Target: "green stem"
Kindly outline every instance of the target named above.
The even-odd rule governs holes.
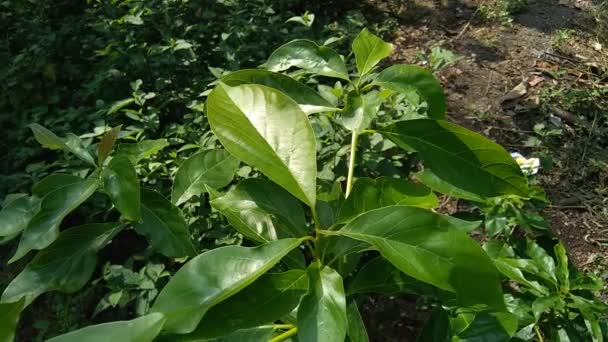
[[[297,332],[297,327],[295,327],[291,329],[271,339],[269,342],[280,342],[285,340],[292,336],[294,336]]]
[[[347,185],[345,197],[348,198],[352,189],[352,186],[354,170],[356,157],[356,150],[358,137],[358,133],[354,131],[353,130],[352,134],[350,154],[349,166],[347,178]]]
[[[538,326],[539,325],[535,325],[534,328],[536,334],[539,342],[544,342],[542,335]]]
[[[273,328],[277,329],[278,330],[286,330],[291,329],[295,327],[293,324],[273,324]]]

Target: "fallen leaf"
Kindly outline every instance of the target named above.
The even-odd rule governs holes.
[[[540,76],[536,76],[529,81],[528,82],[529,86],[534,87],[540,83],[545,80],[545,78]]]
[[[521,82],[504,96],[502,100],[502,102],[504,102],[517,99],[522,97],[523,96],[527,93],[527,89],[525,83]]]

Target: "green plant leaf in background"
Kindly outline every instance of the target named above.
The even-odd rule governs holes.
[[[389,126],[382,130],[382,134],[404,149],[417,151],[424,163],[438,178],[459,188],[483,197],[492,197],[507,194],[513,194],[525,197],[528,193],[527,180],[518,165],[504,148],[479,134],[447,121],[428,119],[417,119],[398,122]]]
[[[156,140],[144,140],[140,142],[131,144],[120,144],[116,153],[116,156],[125,156],[130,159],[135,166],[140,160],[148,158],[162,150],[169,145],[168,141],[165,139],[158,139]]]
[[[351,342],[368,342],[369,338],[362,318],[356,303],[355,301],[351,301],[347,307],[347,311],[348,325],[347,334]]]
[[[175,206],[168,200],[158,192],[146,189],[142,189],[141,194],[141,212],[142,222],[133,227],[137,232],[146,236],[153,248],[157,249],[159,252],[168,257],[178,257],[191,256],[195,254],[195,250],[190,239],[190,235],[188,226],[179,208]]]
[[[172,203],[179,205],[187,201],[193,196],[197,196],[207,191],[205,185],[217,189],[222,188],[228,185],[232,180],[238,168],[240,161],[229,154],[226,150],[214,149],[197,153],[190,157],[181,164],[178,170],[174,180],[171,197]]]
[[[119,125],[107,131],[103,136],[99,143],[97,157],[98,155],[98,166],[102,166],[104,162],[111,152],[120,132],[123,125]]]
[[[319,261],[309,265],[307,272],[309,280],[309,285],[308,292],[302,299],[297,313],[298,341],[305,342],[326,342],[343,341],[346,336],[348,324],[346,309],[346,302],[342,279],[336,271],[327,266],[322,265]]]
[[[29,126],[33,133],[36,139],[43,147],[55,150],[62,149],[72,153],[84,161],[94,166],[96,165],[93,157],[82,144],[82,142],[78,136],[70,133],[63,139],[59,137],[49,130],[38,124],[30,124]]]
[[[0,212],[0,237],[4,237],[13,236],[22,232],[27,226],[31,219],[38,211],[40,207],[40,198],[33,196],[24,196],[13,200],[4,206]]]
[[[152,342],[162,329],[165,319],[161,313],[152,313],[129,321],[118,321],[90,326],[62,335],[49,339],[48,342],[96,342],[100,341],[141,342]]]
[[[311,207],[315,208],[316,192],[316,156],[315,137],[307,116],[293,100],[277,90],[259,85],[243,85],[232,88],[220,83],[209,96],[207,102],[207,111],[210,126],[224,147],[233,155],[247,164],[257,168],[269,178]]]
[[[352,49],[355,54],[357,69],[361,77],[363,76],[371,71],[375,65],[376,65],[383,59],[387,57],[392,53],[393,45],[384,41],[364,28],[353,41],[352,45]]]
[[[132,163],[127,157],[121,156],[115,156],[102,171],[103,188],[110,198],[113,204],[116,208],[126,219],[137,222],[141,222],[141,216],[140,188],[139,179]]]
[[[287,237],[300,237],[307,234],[307,227],[305,214],[301,203],[287,191],[270,181],[263,179],[246,179],[222,196],[212,200],[211,205],[226,217],[235,229],[251,240],[263,243]]]
[[[394,91],[403,93],[411,91],[415,91],[428,103],[428,117],[436,119],[444,119],[446,112],[446,102],[443,88],[439,82],[432,73],[425,69],[415,65],[394,65],[382,71],[373,83]]]
[[[304,70],[309,73],[349,80],[348,71],[344,62],[338,53],[329,47],[317,45],[315,42],[303,39],[298,39],[287,43],[276,49],[269,58],[266,63],[266,68],[271,71],[277,72],[286,70],[292,67],[296,67]]]
[[[59,227],[64,218],[92,195],[98,187],[98,180],[94,179],[87,179],[55,189],[47,194],[42,200],[40,204],[40,209],[30,221],[24,231],[21,237],[18,248],[15,254],[9,261],[10,263],[20,259],[33,249],[42,249],[50,245],[59,236]]]
[[[359,133],[368,128],[372,121],[376,116],[379,108],[382,102],[382,99],[377,91],[372,91],[363,95],[353,92],[348,94],[345,107],[338,117],[337,121],[343,126],[349,130]]]
[[[299,246],[303,239],[292,239],[279,240],[251,248],[236,246],[221,247],[201,254],[188,262],[177,272],[159,294],[151,310],[153,312],[161,312],[168,318],[164,329],[171,333],[185,334],[194,331],[209,309],[237,293],[252,283],[276,264],[292,250]]]
[[[319,94],[311,88],[299,82],[288,76],[282,74],[260,69],[247,69],[234,72],[226,76],[222,77],[221,81],[229,86],[233,87],[244,84],[258,84],[279,90],[295,101],[305,113],[309,114],[321,112],[334,111],[340,110],[326,100]]]
[[[15,333],[19,319],[20,314],[25,306],[25,299],[23,299],[18,301],[10,303],[0,303],[0,342],[13,342],[15,337]]]

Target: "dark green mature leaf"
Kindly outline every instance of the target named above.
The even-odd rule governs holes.
[[[436,119],[441,119],[445,117],[446,109],[446,103],[443,88],[439,82],[430,71],[415,65],[394,65],[381,72],[374,83],[397,92],[406,92],[415,91],[428,103],[428,117]]]
[[[349,80],[348,71],[344,63],[339,54],[329,47],[317,45],[315,42],[303,39],[297,39],[283,45],[276,49],[269,58],[266,63],[266,67],[271,71],[277,72],[286,70],[292,67],[303,69],[307,72],[324,76],[340,78],[345,80]]]
[[[100,341],[141,342],[152,342],[160,332],[166,319],[159,313],[153,313],[128,321],[118,321],[90,326],[62,335],[52,338],[47,342],[96,342]]]
[[[0,212],[0,237],[15,236],[23,231],[27,226],[31,219],[38,211],[40,207],[40,198],[33,196],[25,196],[16,199],[8,203]]]
[[[108,243],[123,227],[115,223],[106,223],[104,224],[89,224],[68,229],[60,233],[58,238],[49,246],[38,253],[19,275],[11,281],[3,293],[0,302],[13,302],[25,298],[25,306],[29,305],[36,297],[45,292],[55,290],[70,293],[77,291],[84,286],[91,276],[96,266],[96,253]]]
[[[141,196],[141,212],[142,222],[134,227],[137,232],[146,236],[153,248],[157,249],[159,252],[168,257],[176,257],[191,256],[195,254],[195,250],[190,239],[190,235],[187,223],[183,217],[181,211],[168,200],[158,192],[152,190],[142,189]]]
[[[211,205],[222,214],[227,217],[232,226],[249,239],[262,243],[287,237],[300,237],[307,234],[307,226],[305,214],[301,204],[298,200],[282,188],[270,181],[263,179],[255,179],[251,178],[245,180],[222,196],[211,201]]]
[[[221,81],[230,86],[236,86],[244,84],[258,84],[279,90],[294,100],[306,114],[310,114],[314,113],[339,110],[326,100],[319,94],[311,88],[299,82],[288,76],[282,74],[260,69],[246,69],[234,72],[226,76],[222,77]]]
[[[532,240],[528,240],[526,254],[531,257],[536,264],[540,272],[539,272],[541,276],[550,281],[557,286],[558,286],[556,274],[556,267],[554,259],[540,246],[536,242]]]
[[[502,341],[509,341],[516,331],[518,326],[517,323],[517,317],[507,312],[498,312],[496,313],[481,313],[476,315],[474,321],[462,332],[457,335],[456,341],[469,342]]]
[[[341,207],[339,217],[339,222],[345,222],[364,212],[383,207],[394,205],[405,205],[426,208],[434,208],[438,206],[438,198],[425,186],[408,180],[385,177],[381,177],[376,179],[364,178],[357,179],[350,194]]]
[[[481,197],[471,192],[464,190],[453,185],[445,181],[438,177],[429,169],[426,169],[422,171],[414,174],[414,178],[418,180],[423,184],[427,186],[433,190],[440,193],[456,198],[464,199],[476,202],[485,202],[484,198]]]
[[[78,183],[82,182],[82,178],[77,176],[66,174],[51,174],[33,185],[32,192],[36,197],[42,198],[51,192],[58,189],[66,186],[69,184]]]
[[[374,66],[378,64],[383,59],[387,57],[392,53],[393,45],[384,41],[364,28],[353,41],[352,45],[352,49],[355,55],[358,73],[362,76],[366,74],[372,70]]]
[[[207,102],[208,117],[211,128],[222,144],[230,153],[244,162],[257,168],[275,182],[311,207],[315,207],[316,195],[316,154],[315,139],[312,128],[306,115],[293,100],[277,90],[259,85],[243,85],[232,88],[220,83],[209,96]]]
[[[185,334],[194,331],[209,309],[237,293],[252,283],[276,264],[287,254],[301,243],[304,239],[282,239],[252,248],[237,246],[222,247],[203,253],[186,263],[173,277],[158,296],[152,308],[152,312],[161,312],[168,318],[164,329],[171,333]]]
[[[483,303],[493,309],[504,310],[504,303],[498,274],[492,262],[479,245],[465,233],[455,228],[441,216],[430,211],[418,208],[401,206],[391,206],[370,211],[355,218],[337,232],[325,232],[334,235],[340,235],[369,243],[394,265],[403,272],[415,278],[429,283],[445,290],[456,292],[459,305],[467,307]]]
[[[153,341],[158,342],[265,342],[270,341],[276,330],[276,328],[272,325],[264,325],[256,327],[238,330],[224,336],[216,338],[202,338],[197,336],[193,333],[184,335],[163,335]]]
[[[377,91],[372,91],[363,95],[353,92],[348,94],[345,107],[341,113],[337,120],[341,125],[350,130],[358,133],[368,128],[372,121],[376,116],[382,102],[382,99]]]
[[[449,122],[440,120],[426,119],[418,119],[398,122],[385,128],[382,133],[402,148],[417,151],[426,166],[430,168],[437,177],[459,188],[483,197],[492,197],[507,194],[526,196],[528,192],[527,180],[518,165],[509,154],[499,145],[481,135]]]
[[[436,307],[432,312],[430,316],[427,320],[422,330],[417,338],[417,341],[422,342],[445,342],[449,341],[450,333],[450,323],[448,315],[448,312],[440,307]]]
[[[108,195],[116,208],[126,219],[137,222],[141,222],[140,207],[140,188],[139,179],[132,163],[126,156],[115,156],[102,171],[103,186],[105,191]]]
[[[309,280],[309,287],[308,292],[302,299],[297,313],[298,341],[303,342],[326,342],[343,341],[346,336],[348,323],[346,309],[346,302],[342,279],[336,271],[327,266],[323,266],[320,262],[315,262],[309,266],[307,272]]]
[[[102,165],[110,153],[117,139],[123,125],[119,125],[107,131],[103,136],[99,143],[98,148],[98,165]]]
[[[120,144],[116,153],[116,156],[124,156],[130,159],[135,166],[140,160],[148,158],[153,155],[157,153],[169,145],[166,139],[158,139],[156,140],[144,140],[140,142],[132,144]]]
[[[15,332],[19,319],[20,314],[25,306],[25,300],[22,300],[11,303],[0,303],[0,342],[13,342],[15,337]]]
[[[80,138],[70,132],[65,138],[60,138],[49,130],[38,124],[30,124],[29,126],[33,133],[36,139],[43,147],[51,149],[62,149],[72,153],[84,161],[95,166],[95,160],[87,150],[82,145]]]
[[[527,287],[531,293],[537,296],[543,296],[549,294],[549,290],[534,280],[528,280],[517,265],[513,263],[513,259],[505,258],[496,258],[494,261],[496,268],[504,275],[509,279]]]
[[[272,273],[263,275],[250,285],[231,297],[210,309],[204,317],[195,331],[187,335],[190,338],[206,339],[228,335],[237,330],[250,328],[273,322],[290,313],[299,303],[301,298],[306,292],[308,288],[308,279],[304,270],[292,270],[282,273]]]
[[[182,163],[179,168],[175,177],[171,197],[172,203],[179,205],[187,201],[193,196],[197,196],[207,191],[205,185],[217,189],[227,186],[232,180],[238,168],[240,161],[224,150],[217,149],[199,152],[195,154]]]
[[[15,254],[9,261],[9,264],[23,257],[30,251],[34,249],[42,249],[50,245],[59,236],[59,226],[65,217],[93,194],[98,186],[98,181],[94,179],[88,179],[75,183],[71,183],[50,192],[43,198],[40,204],[40,209],[34,217],[32,218],[23,232],[18,248]]]
[[[351,342],[368,342],[369,338],[363,321],[358,308],[356,302],[352,301],[347,307],[347,311],[348,325],[347,334]]]

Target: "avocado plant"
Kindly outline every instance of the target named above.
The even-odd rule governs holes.
[[[443,340],[485,333],[474,325],[477,316],[484,325],[490,316],[507,338],[517,331],[517,318],[506,309],[499,273],[485,250],[467,234],[476,224],[437,212],[437,193],[480,200],[506,195],[529,196],[527,179],[510,155],[500,146],[481,135],[446,120],[446,106],[443,88],[431,72],[415,65],[394,65],[377,72],[379,63],[391,54],[393,46],[364,29],[353,42],[354,67],[349,68],[343,57],[330,48],[308,40],[294,40],[278,48],[265,63],[265,68],[236,71],[221,78],[208,96],[205,106],[208,123],[223,148],[201,151],[182,163],[176,174],[170,201],[157,192],[141,189],[133,166],[153,145],[124,144],[112,153],[120,128],[109,131],[99,143],[97,162],[75,137],[60,138],[40,126],[31,126],[37,138],[45,147],[66,149],[93,165],[95,170],[86,178],[54,174],[34,186],[32,195],[16,198],[3,209],[0,237],[21,237],[14,261],[37,249],[39,253],[7,287],[0,300],[0,336],[4,342],[12,340],[20,312],[39,295],[51,289],[71,293],[84,287],[94,270],[97,253],[122,229],[132,229],[146,236],[153,248],[168,257],[190,257],[161,291],[146,314],[138,318],[90,326],[49,340],[55,342],[112,340],[128,342],[165,341],[300,341],[305,342],[368,341],[368,337],[356,301],[370,292],[414,292],[437,298],[442,306],[467,313],[470,320],[455,320],[439,329],[424,329],[421,340]],[[196,254],[178,206],[205,193],[210,203],[246,240],[245,246],[226,246]],[[378,133],[400,149],[418,157],[424,170],[397,178],[355,178],[359,137]],[[324,115],[351,132],[346,185],[317,182],[317,141],[309,118]],[[98,189],[107,194],[122,217],[121,222],[92,224],[59,231],[63,218]],[[380,124],[374,120],[384,103],[394,95],[414,92],[427,103],[426,117]],[[346,84],[340,103],[331,103],[300,79],[337,79]],[[240,161],[259,171],[263,176],[232,182]]]

